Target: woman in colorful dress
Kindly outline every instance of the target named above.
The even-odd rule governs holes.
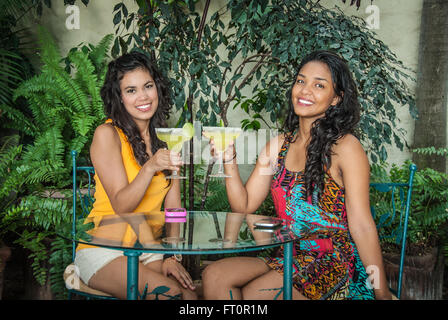
[[[277,215],[290,221],[295,231],[303,238],[294,243],[293,272],[293,299],[391,299],[384,268],[377,230],[371,215],[369,201],[369,164],[367,156],[355,134],[360,112],[356,86],[346,62],[336,54],[326,51],[317,51],[308,55],[301,63],[289,93],[289,108],[285,126],[285,132],[269,141],[258,157],[256,165],[245,186],[242,182],[235,159],[236,151],[234,146],[228,149],[224,156],[224,170],[230,177],[225,181],[228,198],[233,212],[254,213],[271,191]],[[204,297],[208,299],[229,299],[231,291],[233,299],[272,299],[277,296],[282,298],[281,290],[283,283],[283,250],[275,256],[266,258],[248,257],[233,257],[220,260],[208,266],[203,274]]]
[[[90,150],[90,155],[95,171],[95,202],[86,222],[94,222],[95,237],[102,231],[106,239],[114,238],[127,243],[134,243],[138,240],[141,244],[150,243],[161,235],[161,226],[151,225],[145,216],[134,213],[143,212],[159,211],[163,204],[166,208],[173,207],[181,207],[180,189],[179,180],[168,181],[164,176],[172,170],[178,170],[182,162],[179,154],[165,149],[167,145],[156,137],[155,128],[165,126],[171,107],[169,88],[161,74],[145,54],[134,52],[122,56],[109,63],[104,85],[101,90],[107,121],[96,128]],[[79,244],[77,248],[75,264],[79,269],[81,279],[90,287],[120,298],[126,298],[127,278],[127,260],[122,251]],[[139,277],[138,292],[143,293],[147,284],[148,292],[152,292],[156,287],[165,286],[169,288],[165,295],[159,295],[159,298],[176,297],[187,299],[195,299],[194,285],[190,276],[181,264],[173,257],[164,258],[163,254],[143,253],[139,258]],[[117,215],[124,223],[108,225],[109,218],[117,219]],[[147,295],[148,300],[155,295]]]

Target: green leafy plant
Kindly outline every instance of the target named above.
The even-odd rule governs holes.
[[[420,254],[427,252],[428,249],[446,243],[446,236],[448,229],[448,174],[436,171],[430,168],[419,168],[414,176],[414,180],[410,213],[408,227],[408,241],[407,250],[409,253]],[[409,166],[411,162],[409,160],[400,166],[395,164],[389,165],[383,163],[372,166],[371,182],[394,182],[407,183],[409,176]],[[371,202],[380,205],[378,212],[391,212],[390,204],[373,192],[371,195]],[[387,232],[396,227],[396,224],[392,224]],[[400,203],[396,203],[396,208],[399,208]],[[391,242],[386,239],[385,242]]]
[[[21,113],[31,116],[28,112],[26,101],[19,99],[13,102],[13,95],[14,91],[21,82],[35,75],[36,70],[27,57],[34,55],[36,50],[37,45],[35,39],[29,37],[29,29],[23,26],[23,21],[31,18],[36,19],[41,18],[44,6],[51,9],[52,4],[52,0],[2,0],[0,3],[0,120],[0,135],[8,135],[17,134],[18,128],[24,126],[26,130],[21,131],[21,138],[25,144],[29,142],[27,133],[30,129],[28,121],[22,122],[20,127],[15,125],[22,120]],[[74,4],[77,0],[64,0],[64,5]],[[85,6],[90,0],[82,0]]]
[[[8,136],[1,139],[0,152],[0,239],[4,238],[9,229],[6,225],[3,224],[3,220],[6,212],[10,209],[17,199],[17,192],[18,186],[21,182],[17,179],[21,177],[20,176],[17,171],[17,161],[22,151],[22,146],[17,144],[19,138],[16,134],[15,136]]]
[[[68,58],[76,72],[73,76],[65,70],[61,64],[62,58],[53,39],[45,29],[39,28],[39,42],[41,46],[42,73],[22,83],[15,92],[14,97],[22,96],[26,98],[33,116],[32,123],[34,143],[28,147],[24,156],[29,162],[47,158],[57,169],[61,168],[60,172],[52,172],[56,175],[52,180],[52,185],[66,184],[67,171],[70,167],[70,150],[75,150],[82,155],[87,155],[87,142],[91,140],[93,129],[105,119],[99,91],[104,80],[105,72],[103,63],[106,56],[105,48],[109,46],[112,39],[110,35],[106,36],[99,45],[88,53],[81,50],[70,51]]]
[[[199,14],[186,11],[192,6],[160,5],[161,10],[157,22],[150,29],[143,16],[138,31],[143,40],[140,47],[158,53],[157,59],[164,70],[169,70],[175,90],[176,105],[179,110],[183,108],[186,97],[185,91],[193,92],[193,97],[198,100],[195,118],[206,124],[216,125],[220,117],[228,126],[228,114],[231,104],[244,98],[240,91],[251,87],[253,97],[251,102],[241,106],[253,111],[255,117],[265,116],[278,128],[282,122],[286,105],[285,83],[290,83],[299,62],[305,54],[318,49],[327,49],[335,51],[347,59],[359,87],[363,112],[360,126],[363,140],[372,147],[373,161],[386,160],[387,154],[383,144],[394,144],[403,150],[403,130],[396,130],[399,121],[394,104],[408,107],[412,116],[416,116],[414,97],[405,81],[412,80],[412,72],[401,63],[385,44],[376,38],[374,33],[366,28],[364,20],[346,16],[339,8],[327,9],[312,1],[228,1],[225,7],[211,14],[210,22],[204,26],[202,40],[199,49],[194,41],[187,41],[198,37]],[[179,17],[173,17],[180,11],[185,13]],[[226,21],[223,17],[230,14],[230,20]],[[184,114],[186,120],[194,115]],[[189,83],[185,81],[185,77],[192,79]],[[148,36],[143,31],[150,32]]]
[[[29,189],[29,185],[41,180],[33,174],[33,168],[37,170],[40,163],[33,164],[30,169],[24,169],[24,165],[21,162],[21,157],[23,152],[22,145],[16,145],[19,136],[12,136],[6,139],[0,151],[0,179],[1,183],[0,192],[0,238],[15,239],[15,243],[29,251],[29,258],[35,279],[42,284],[46,282],[47,271],[43,264],[48,260],[49,252],[47,249],[47,244],[43,239],[47,238],[51,233],[49,227],[50,223],[55,229],[59,227],[58,221],[62,220],[64,211],[59,211],[59,203],[51,202],[51,199],[40,199],[34,195],[25,195],[24,190]]]
[[[413,152],[424,155],[428,155],[429,156],[434,155],[443,156],[448,158],[448,148],[436,148],[432,146],[430,147],[413,149]]]
[[[408,110],[415,119],[417,113],[413,94],[407,83],[413,80],[413,73],[396,56],[366,25],[363,19],[347,16],[338,8],[328,9],[311,0],[285,0],[267,1],[230,0],[209,16],[209,1],[205,1],[202,16],[196,11],[196,1],[137,1],[139,8],[137,12],[130,12],[124,3],[117,4],[114,9],[115,36],[113,54],[118,55],[130,50],[142,50],[150,53],[164,72],[168,74],[173,88],[173,101],[180,114],[179,123],[198,120],[205,125],[216,125],[222,121],[225,126],[229,125],[229,111],[239,107],[248,116],[240,122],[245,129],[259,129],[264,125],[273,129],[281,128],[286,114],[287,102],[285,83],[291,83],[300,60],[309,52],[320,49],[332,50],[344,57],[348,62],[359,89],[362,114],[360,125],[361,138],[374,163],[387,158],[386,145],[394,145],[403,150],[406,143],[397,115],[397,105]]]
[[[0,2],[0,120],[0,134],[3,136],[9,136],[17,133],[16,129],[10,121],[10,117],[14,117],[16,109],[23,111],[26,105],[21,101],[15,102],[12,101],[13,93],[19,83],[28,78],[35,72],[25,54],[26,52],[27,41],[24,29],[17,26],[23,18],[23,13],[30,5],[29,1],[5,0]],[[7,114],[5,108],[10,111]]]
[[[105,120],[103,106],[100,96],[100,89],[104,80],[107,55],[112,41],[112,35],[105,36],[97,46],[87,45],[72,49],[65,59],[61,56],[53,39],[45,29],[39,28],[40,55],[42,62],[41,73],[21,83],[14,92],[14,99],[21,97],[27,100],[31,117],[15,109],[12,119],[17,127],[28,131],[32,138],[32,143],[24,146],[10,147],[2,153],[2,158],[6,160],[0,169],[4,177],[4,183],[0,191],[1,197],[9,197],[10,201],[2,208],[0,219],[1,228],[17,235],[16,243],[29,250],[34,276],[41,285],[47,280],[47,261],[51,263],[50,280],[54,291],[59,298],[63,294],[62,271],[69,262],[72,256],[65,251],[69,248],[62,242],[57,240],[56,232],[67,232],[71,225],[71,211],[72,207],[71,190],[64,190],[72,185],[70,150],[76,150],[82,156],[86,157],[94,129]]]

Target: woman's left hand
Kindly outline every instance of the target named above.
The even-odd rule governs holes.
[[[172,275],[183,287],[191,290],[195,290],[196,287],[194,286],[192,278],[182,265],[174,259],[172,258],[168,258],[163,261],[162,268],[162,272],[164,276],[167,276]]]

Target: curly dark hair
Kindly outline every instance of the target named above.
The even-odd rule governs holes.
[[[156,111],[151,119],[149,127],[149,133],[151,140],[151,150],[153,154],[159,149],[166,147],[166,143],[157,138],[155,128],[160,127],[166,127],[166,119],[168,119],[172,104],[169,88],[169,84],[157,68],[155,63],[151,61],[146,54],[139,52],[132,52],[123,55],[109,63],[104,84],[101,89],[101,97],[104,103],[105,113],[108,118],[112,119],[112,124],[122,130],[131,145],[135,158],[141,166],[150,158],[146,150],[146,146],[142,138],[135,122],[122,103],[121,98],[120,82],[126,73],[134,70],[140,68],[147,70],[153,79],[157,88],[158,100],[158,106]]]
[[[314,203],[319,199],[324,186],[325,173],[331,166],[332,147],[339,139],[348,134],[352,134],[357,136],[356,132],[360,117],[360,107],[358,99],[358,91],[346,61],[335,53],[328,51],[315,51],[306,56],[301,62],[294,80],[293,84],[287,93],[287,98],[289,101],[289,108],[284,127],[286,133],[285,136],[290,139],[299,126],[299,117],[295,114],[291,96],[292,88],[302,67],[309,62],[316,61],[321,62],[326,64],[330,70],[335,92],[341,99],[338,104],[327,109],[325,116],[316,120],[312,125],[310,133],[311,138],[307,150],[307,157],[305,167],[305,186],[308,198],[311,195]]]

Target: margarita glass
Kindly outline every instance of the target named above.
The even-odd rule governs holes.
[[[226,175],[223,171],[223,154],[229,146],[230,142],[234,141],[242,132],[241,128],[223,127],[203,127],[203,135],[209,139],[213,139],[217,153],[219,154],[220,162],[219,171],[215,174],[209,176],[212,177],[231,177],[230,175]]]
[[[190,123],[186,123],[183,128],[156,128],[156,133],[158,138],[162,141],[166,142],[169,150],[181,153],[184,142],[189,141],[193,137],[194,133],[194,128]],[[171,175],[166,177],[168,179],[186,179],[186,176],[178,176],[177,171],[173,171]]]

